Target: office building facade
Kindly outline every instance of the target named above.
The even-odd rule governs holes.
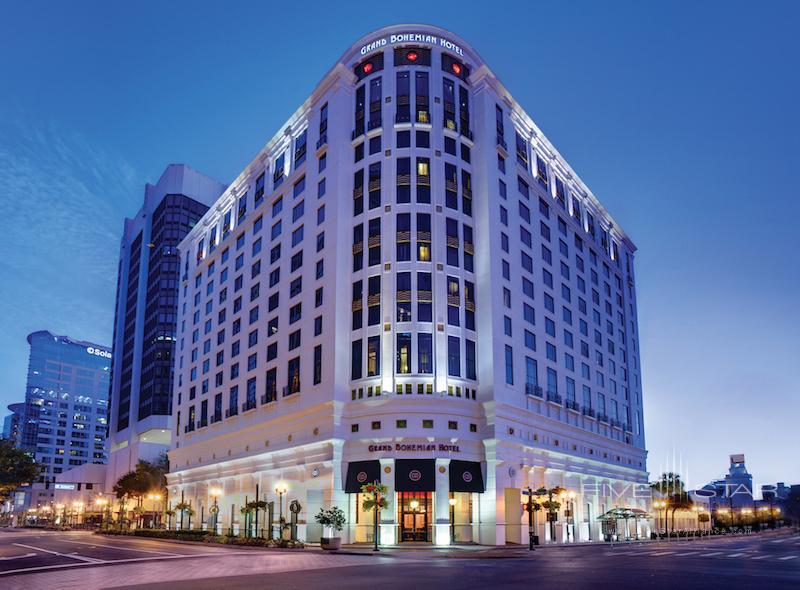
[[[134,469],[139,459],[154,460],[168,450],[170,441],[172,373],[179,275],[177,245],[225,189],[224,185],[184,165],[168,165],[157,184],[146,184],[143,206],[134,218],[126,219],[120,249],[113,343],[115,357],[112,369],[109,445],[110,457],[106,481],[109,488],[125,473]]]
[[[180,244],[181,268],[169,490],[206,512],[217,489],[222,527],[241,529],[240,509],[246,499],[299,500],[298,535],[312,542],[321,536],[313,517],[320,507],[340,506],[346,513],[345,541],[371,542],[373,522],[359,501],[361,484],[378,480],[388,487],[390,507],[381,513],[381,542],[477,542],[490,545],[527,542],[527,519],[522,510],[525,488],[562,487],[573,493],[560,506],[557,527],[548,527],[539,513],[539,537],[553,541],[599,539],[598,515],[615,506],[646,508],[647,487],[633,243],[471,47],[452,33],[427,25],[402,25],[377,30],[355,43]]]
[[[15,510],[50,503],[53,497],[53,484],[58,475],[74,467],[86,464],[105,464],[107,460],[105,446],[108,424],[108,390],[110,374],[111,352],[108,347],[53,334],[48,331],[36,331],[28,336],[30,351],[25,401],[16,438],[17,446],[32,454],[42,467],[42,473],[38,481],[27,487],[20,489],[15,498]]]

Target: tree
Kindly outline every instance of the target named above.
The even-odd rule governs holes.
[[[560,502],[555,499],[561,496],[565,489],[559,486],[548,489],[543,487],[536,490],[535,493],[538,496],[547,496],[547,499],[540,503],[541,507],[545,509],[547,513],[547,520],[549,524],[551,542],[555,542],[555,524],[561,504]]]
[[[141,505],[146,495],[150,493],[156,493],[166,498],[166,474],[169,468],[166,456],[162,455],[156,462],[141,460],[137,463],[135,470],[122,475],[114,485],[113,490],[117,498],[121,500],[120,515],[120,523],[124,517],[126,501],[130,499],[137,501],[134,508],[141,509]]]
[[[672,472],[664,472],[658,480],[651,482],[650,486],[651,490],[659,496],[667,501],[668,507],[671,511],[672,519],[671,532],[674,532],[675,522],[675,513],[679,510],[686,510],[691,509],[693,503],[679,474]],[[667,512],[665,509],[665,518],[668,522]],[[669,526],[666,521],[665,529]]]
[[[14,446],[13,442],[7,439],[0,439],[0,500],[8,498],[19,486],[34,482],[40,476],[41,468],[28,453]]]
[[[376,482],[362,485],[361,492],[363,494],[362,509],[366,512],[373,511],[374,541],[374,551],[378,551],[379,538],[379,513],[381,509],[388,508],[388,501],[385,497],[389,490],[386,486],[376,481]]]

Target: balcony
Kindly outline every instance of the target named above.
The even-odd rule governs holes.
[[[220,412],[221,413],[216,413],[211,416],[210,419],[210,423],[213,424],[221,421],[222,419],[222,413]]]
[[[525,391],[527,395],[531,395],[536,397],[543,398],[543,391],[541,387],[533,383],[525,383]]]
[[[382,119],[377,118],[379,119],[372,119],[368,121],[367,131],[371,131],[376,130],[381,128],[382,126]]]
[[[283,388],[283,395],[284,397],[300,392],[300,382],[298,378],[288,385]]]
[[[261,398],[261,404],[263,405],[276,401],[276,391],[273,390],[262,395]]]
[[[201,420],[197,422],[197,429],[205,427],[209,424],[208,423],[207,419],[201,419]]]
[[[508,148],[507,146],[507,142],[503,139],[502,134],[498,133],[497,136],[497,145],[501,147],[502,147],[506,152]]]
[[[565,403],[565,407],[570,410],[577,412],[579,412],[580,408],[579,404],[575,401],[571,400],[567,400]]]
[[[242,406],[242,412],[246,412],[248,411],[256,408],[256,404],[255,400],[247,400]]]
[[[225,417],[228,418],[238,415],[238,408],[236,407],[231,407],[225,411]]]
[[[595,412],[592,408],[586,407],[584,407],[582,411],[583,415],[586,416],[594,418],[595,416]]]
[[[192,421],[192,423],[185,425],[184,429],[184,433],[186,433],[193,432],[195,429],[195,425]]]
[[[351,141],[353,141],[365,133],[364,132],[363,121],[361,125],[352,131],[351,136]]]
[[[622,425],[620,421],[616,419],[611,419],[610,422],[609,422],[611,426],[615,428],[622,429]]]
[[[327,144],[327,135],[326,133],[322,135],[321,135],[316,144],[316,149],[318,150],[320,149]]]
[[[410,113],[397,113],[395,116],[395,123],[398,124],[405,123],[409,123],[411,122],[411,118]]]
[[[601,422],[609,423],[609,419],[607,415],[605,414],[598,414],[597,419]]]
[[[557,404],[561,404],[562,403],[562,399],[560,395],[556,392],[548,391],[547,394],[547,400],[548,402],[552,402]]]
[[[622,426],[623,431],[625,432],[632,433],[632,427],[627,423],[623,423]]]
[[[467,129],[462,126],[461,135],[467,139],[471,141],[475,140],[474,139],[473,133],[471,130]]]

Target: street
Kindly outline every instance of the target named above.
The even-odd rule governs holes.
[[[529,588],[533,582],[540,589],[569,587],[578,588],[705,588],[711,587],[748,588],[768,583],[771,589],[800,588],[800,536],[783,533],[721,538],[690,542],[680,541],[609,545],[542,547],[531,553],[520,547],[455,549],[388,549],[376,555],[365,548],[334,555],[312,548],[296,551],[265,550],[196,544],[180,544],[147,539],[98,536],[85,532],[58,532],[26,530],[6,530],[0,533],[0,586],[7,590],[44,588],[53,589],[133,588],[154,590],[225,589],[261,587],[294,589],[382,587],[390,590],[437,586],[449,588]]]

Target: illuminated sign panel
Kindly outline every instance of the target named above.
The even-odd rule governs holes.
[[[463,57],[464,53],[461,47],[445,38],[427,34],[403,33],[405,34],[393,34],[387,37],[383,37],[361,47],[360,52],[362,56],[367,54],[373,51],[384,47],[401,43],[421,43],[439,46],[456,54]]]
[[[110,359],[112,358],[112,354],[110,352],[97,348],[92,347],[88,347],[86,350],[88,354]]]

